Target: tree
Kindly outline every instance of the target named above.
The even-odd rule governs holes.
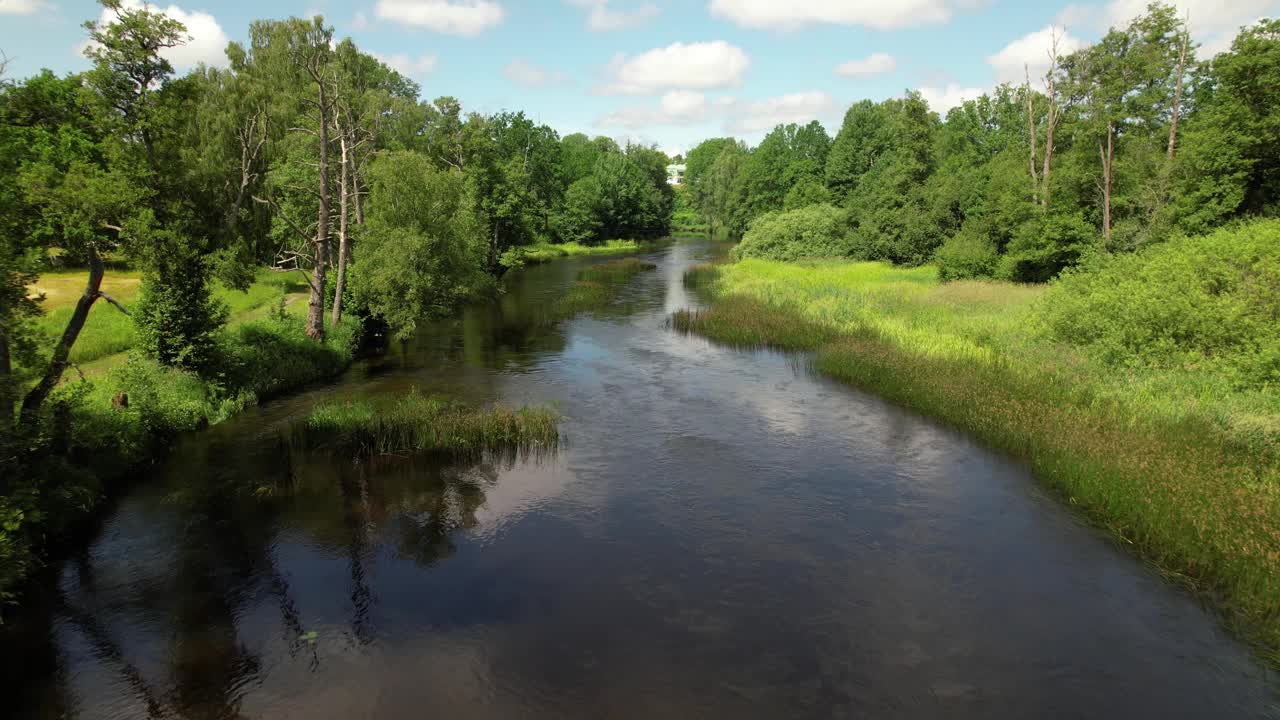
[[[429,158],[410,151],[386,153],[369,167],[371,196],[359,263],[355,267],[354,283],[356,295],[371,314],[384,319],[397,338],[409,338],[420,320],[444,315],[475,290],[481,281],[486,249],[482,221],[476,211],[464,177],[459,171],[437,169]]]

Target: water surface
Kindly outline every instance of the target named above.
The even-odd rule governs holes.
[[[106,514],[90,541],[56,568],[44,593],[5,630],[0,657],[6,711],[19,718],[509,718],[513,717],[904,718],[1280,718],[1280,694],[1245,648],[1222,632],[1213,615],[1077,520],[1035,484],[1025,467],[927,419],[808,373],[792,355],[730,350],[667,330],[668,313],[697,303],[680,285],[682,270],[722,251],[706,242],[684,241],[648,255],[660,268],[631,281],[614,306],[563,323],[546,322],[546,309],[583,265],[597,260],[562,261],[523,272],[500,302],[470,309],[332,384],[260,407],[184,442]],[[554,403],[564,412],[566,445],[556,456],[459,463],[401,458],[362,464],[288,449],[281,430],[321,399],[407,392],[412,387],[480,403]]]

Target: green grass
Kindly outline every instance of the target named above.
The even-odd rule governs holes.
[[[633,240],[624,240],[617,239],[606,241],[598,245],[585,245],[577,243],[547,244],[537,244],[515,249],[518,256],[525,264],[538,264],[565,257],[604,256],[641,251],[655,244]]]
[[[228,306],[231,326],[263,318],[285,297],[290,314],[300,312],[306,305],[297,301],[307,293],[305,283],[297,273],[279,273],[263,268],[258,270],[254,281],[245,292],[215,285],[214,296]],[[106,302],[98,301],[93,306],[71,353],[70,360],[80,365],[87,374],[91,374],[102,359],[129,352],[136,344],[135,328],[131,318]],[[87,270],[44,273],[31,288],[32,295],[43,294],[45,314],[37,319],[36,326],[51,347],[64,330],[76,303],[85,288]],[[129,308],[136,300],[141,286],[141,274],[135,271],[109,271],[104,276],[102,291]]]
[[[323,448],[364,457],[382,455],[441,452],[470,455],[487,452],[531,451],[553,449],[559,442],[559,413],[548,408],[528,407],[517,409],[498,407],[478,409],[460,403],[422,396],[415,390],[403,397],[393,400],[333,402],[320,405],[308,417],[293,428],[293,440],[306,447]]]
[[[1036,305],[1045,288],[990,282],[939,283],[933,268],[902,269],[874,263],[781,263],[750,259],[730,266],[696,269],[688,282],[709,288],[714,298],[709,311],[676,315],[673,326],[732,344],[814,350],[814,366],[822,372],[941,419],[1029,462],[1043,482],[1170,578],[1215,603],[1228,623],[1272,662],[1280,664],[1280,474],[1275,453],[1280,404],[1275,392],[1231,392],[1230,386],[1195,368],[1138,371],[1107,366],[1079,349],[1053,342],[1037,321]]]

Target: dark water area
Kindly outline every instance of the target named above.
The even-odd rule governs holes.
[[[547,306],[590,260],[561,261],[522,272],[501,300],[424,330],[416,340],[355,368],[339,382],[262,406],[179,443],[168,460],[114,504],[89,542],[55,568],[47,585],[0,634],[1,715],[19,718],[939,718],[1280,718],[1276,681],[1202,607],[1077,519],[1038,486],[1025,467],[929,420],[813,375],[792,355],[727,349],[667,329],[669,312],[696,304],[679,282],[684,269],[724,251],[706,241],[682,241],[646,255],[660,267],[631,281],[611,307],[562,322],[548,321]],[[563,411],[565,444],[556,455],[463,461],[391,458],[363,464],[293,449],[281,440],[283,430],[322,399],[405,393],[412,387],[478,403],[549,403]]]

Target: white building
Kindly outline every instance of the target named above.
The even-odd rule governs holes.
[[[683,185],[685,176],[686,168],[686,164],[672,164],[667,166],[668,184],[678,186]]]

